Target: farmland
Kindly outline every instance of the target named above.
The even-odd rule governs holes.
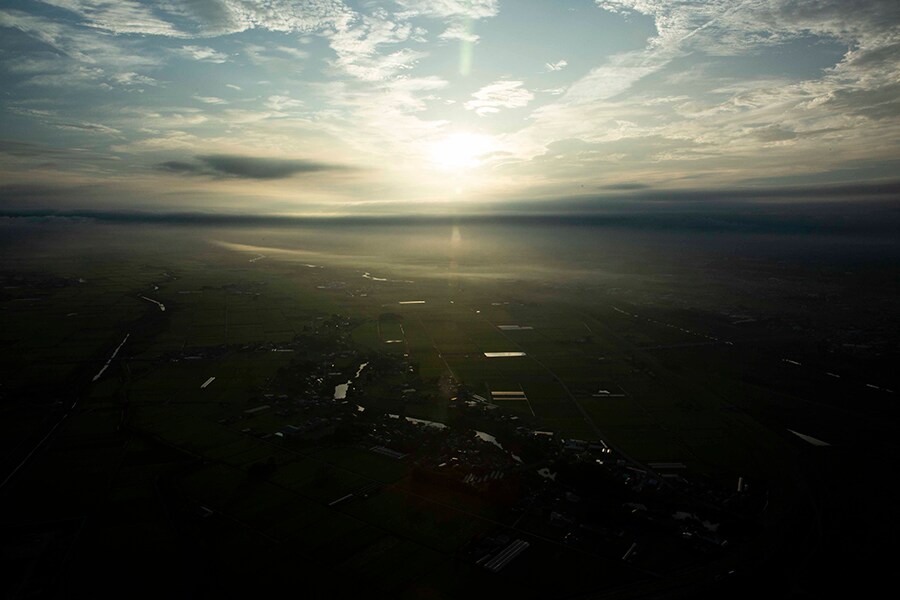
[[[526,597],[554,597],[603,592],[635,595],[672,585],[698,595],[747,586],[811,585],[809,567],[772,567],[785,556],[812,562],[848,538],[841,513],[849,510],[860,527],[889,532],[871,514],[892,501],[886,489],[857,495],[828,477],[835,469],[863,482],[898,455],[889,434],[896,422],[893,325],[877,318],[891,291],[836,303],[845,284],[837,271],[813,273],[760,256],[738,277],[706,255],[662,259],[652,248],[639,257],[611,243],[585,257],[567,253],[525,226],[512,232],[529,244],[495,240],[511,232],[474,226],[458,236],[424,227],[403,246],[386,243],[403,233],[389,226],[259,230],[184,226],[150,228],[92,223],[7,224],[0,320],[2,351],[4,554],[22,576],[6,585],[22,594],[75,593],[101,580],[110,591],[129,579],[160,591],[180,576],[202,590],[257,589],[303,577],[305,591],[369,591],[396,597],[457,597],[468,590]],[[743,277],[766,282],[751,299],[741,293]],[[788,429],[828,441],[829,448],[813,448]],[[844,318],[863,303],[874,311],[841,327]],[[854,278],[878,278],[878,266],[865,263]],[[527,548],[505,563],[495,558],[527,541]],[[853,567],[867,573],[878,566],[861,557]],[[877,340],[857,353],[860,333]],[[160,568],[173,577],[152,578]]]

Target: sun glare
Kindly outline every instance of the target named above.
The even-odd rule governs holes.
[[[450,171],[461,171],[476,168],[482,164],[486,155],[495,149],[495,145],[489,136],[469,133],[459,133],[450,135],[431,144],[428,150],[428,159],[440,169]]]

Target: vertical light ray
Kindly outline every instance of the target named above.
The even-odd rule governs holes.
[[[468,76],[471,70],[474,52],[474,42],[470,39],[461,39],[460,44],[459,73],[463,76]],[[472,21],[470,19],[465,22],[465,33],[470,34],[465,37],[471,38],[472,28]]]

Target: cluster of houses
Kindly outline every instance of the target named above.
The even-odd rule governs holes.
[[[360,360],[343,343],[296,376],[292,393],[264,393],[257,404],[232,419],[252,419],[269,411],[280,417],[281,425],[255,434],[289,443],[315,441],[344,431],[341,442],[356,445],[379,455],[409,464],[413,484],[449,487],[518,514],[523,523],[536,527],[561,542],[630,562],[645,560],[647,545],[657,536],[666,536],[692,551],[718,549],[727,546],[733,523],[746,505],[747,487],[743,482],[726,490],[698,479],[685,478],[685,464],[666,462],[636,465],[600,439],[586,440],[565,438],[553,432],[541,430],[537,420],[511,415],[490,399],[461,389],[449,408],[448,424],[383,412],[357,404],[359,390],[328,393],[337,376],[347,380],[333,365]],[[529,547],[527,539],[501,533],[482,541],[472,559],[491,571],[499,571]],[[348,323],[335,319],[317,324],[324,329],[345,330]],[[409,384],[397,389],[402,398],[418,395]],[[353,387],[366,362],[345,385]]]

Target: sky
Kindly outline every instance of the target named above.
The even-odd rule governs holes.
[[[54,209],[294,215],[395,214],[525,205],[591,210],[608,202],[689,202],[693,197],[799,201],[839,195],[897,197],[900,168],[900,3],[895,0],[406,0],[343,2],[339,0],[4,0],[0,5],[0,209],[7,211]]]

